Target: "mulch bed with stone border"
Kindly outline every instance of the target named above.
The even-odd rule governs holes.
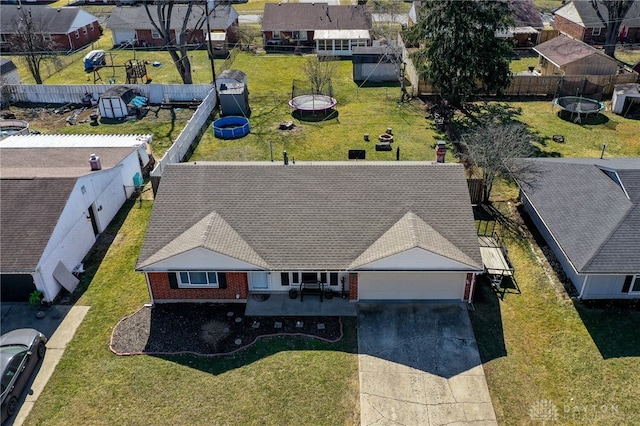
[[[189,354],[201,356],[215,356],[230,355],[248,347],[263,337],[288,336],[305,336],[333,343],[339,341],[343,335],[342,323],[339,317],[244,317],[245,304],[202,304],[182,303],[180,304],[158,304],[153,307],[145,306],[130,316],[123,318],[115,327],[112,333],[110,345],[111,351],[118,355],[172,355]]]

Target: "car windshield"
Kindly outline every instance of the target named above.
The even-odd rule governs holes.
[[[5,354],[15,354],[19,353],[27,348],[27,346],[23,345],[14,345],[0,346],[0,353]]]

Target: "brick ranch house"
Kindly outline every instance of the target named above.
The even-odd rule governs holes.
[[[555,11],[553,27],[557,30],[566,35],[589,44],[600,45],[604,44],[606,40],[606,30],[596,11],[592,6],[590,1],[586,1],[582,0],[569,2]],[[617,40],[621,42],[636,43],[640,42],[640,1],[636,0],[631,7],[623,20]],[[605,22],[608,20],[608,12],[605,6],[598,2],[598,9]]]
[[[16,6],[12,5],[2,5],[2,11],[0,15],[0,50],[4,52],[16,51],[15,41],[16,33],[19,29],[20,22],[24,19],[25,13],[29,15],[38,34],[42,36],[45,42],[51,42],[52,50],[61,51],[73,51],[99,39],[103,31],[98,22],[98,18],[77,7],[65,7],[56,9],[43,5]]]
[[[141,46],[162,46],[166,43],[153,25],[144,6],[120,6],[114,8],[106,27],[111,30],[114,46],[126,45]],[[239,27],[238,14],[230,4],[216,4],[214,8],[210,10],[209,27],[214,35],[210,38],[218,40],[220,34],[224,35],[223,40],[227,45],[236,43],[239,39]],[[184,35],[187,43],[199,47],[207,41],[206,33],[207,27],[205,19],[205,6],[194,5],[187,24],[187,29]],[[181,36],[181,30],[188,7],[177,5],[173,9],[171,25],[171,38],[176,40],[176,44],[182,43]],[[149,10],[155,22],[158,23],[157,9],[150,5]]]
[[[462,165],[425,162],[369,162],[365,163],[325,162],[285,165],[270,162],[220,163],[198,162],[169,165],[163,172],[149,224],[136,269],[145,274],[153,303],[196,301],[245,303],[252,293],[282,293],[309,283],[322,283],[326,288],[341,292],[343,284],[351,301],[372,300],[441,300],[468,301],[473,297],[475,278],[483,269],[465,175]]]

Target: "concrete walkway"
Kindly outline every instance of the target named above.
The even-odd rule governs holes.
[[[359,307],[358,324],[358,337],[361,411],[361,425],[428,425],[497,425],[496,419],[466,306],[462,304],[411,303],[401,304],[382,303],[378,304],[361,303]]]
[[[27,395],[18,412],[13,418],[9,419],[3,426],[18,426],[23,424],[32,408],[49,380],[62,356],[67,345],[70,342],[89,309],[89,306],[73,306],[66,313],[46,344],[47,350],[45,357],[38,369],[37,374],[33,380],[30,387],[27,391]],[[12,322],[13,328],[32,327],[37,329],[48,328],[29,324],[23,324],[18,317],[16,308],[13,315],[10,313],[3,317],[3,329],[9,326],[8,322]],[[49,320],[41,321],[40,325],[50,322]],[[53,307],[49,309],[54,312],[56,307]]]

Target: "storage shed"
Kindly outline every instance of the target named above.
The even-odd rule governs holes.
[[[224,70],[216,79],[216,87],[218,91],[222,116],[248,116],[250,112],[249,101],[248,97],[249,93],[247,85],[247,79],[246,74],[239,70]]]
[[[117,86],[108,90],[100,96],[98,106],[100,114],[103,118],[122,118],[127,116],[129,111],[128,110],[129,104],[137,95],[133,89],[123,86]]]
[[[400,74],[400,66],[402,59],[398,50],[390,46],[371,46],[367,47],[354,47],[352,56],[353,70],[353,80],[357,82],[398,82]]]
[[[634,83],[627,84],[623,84],[615,85],[612,97],[612,108],[613,112],[619,115],[626,116],[635,105],[640,105],[640,84]]]

